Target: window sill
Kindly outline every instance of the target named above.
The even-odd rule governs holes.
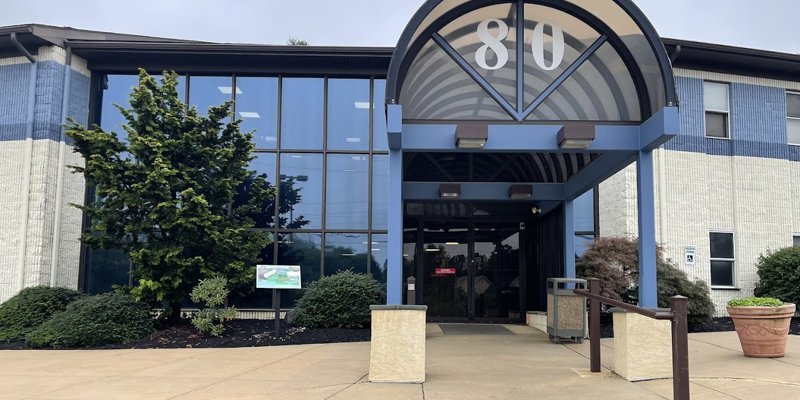
[[[741,289],[737,287],[729,286],[711,286],[711,290],[730,291],[741,291]]]
[[[711,136],[705,135],[705,138],[709,139],[726,140],[728,141],[733,140],[729,137],[725,137]]]

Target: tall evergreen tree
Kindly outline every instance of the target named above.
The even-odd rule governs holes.
[[[178,318],[180,305],[199,279],[224,275],[233,290],[244,291],[252,289],[258,255],[272,240],[266,232],[254,229],[256,223],[267,225],[273,222],[274,187],[267,183],[266,177],[247,170],[254,147],[251,133],[240,132],[238,120],[231,120],[231,102],[209,108],[207,117],[188,107],[180,100],[177,89],[178,75],[166,71],[160,83],[141,69],[138,84],[130,95],[130,109],[115,105],[124,117],[127,140],[123,141],[113,132],[106,132],[96,126],[89,130],[71,121],[66,134],[74,140],[75,149],[86,161],[84,167],[72,167],[76,171],[85,175],[88,184],[95,188],[94,200],[81,208],[91,220],[91,229],[81,238],[88,245],[101,248],[122,248],[132,259],[134,279],[133,293],[137,298],[166,306],[172,318]],[[289,193],[299,202],[300,194],[296,191]]]

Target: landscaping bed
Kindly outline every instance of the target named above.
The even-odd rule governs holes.
[[[735,331],[734,326],[730,317],[722,317],[718,318],[713,318],[711,322],[704,324],[689,325],[689,333],[716,332]],[[601,337],[605,338],[609,338],[613,337],[613,326],[611,314],[603,314],[601,317]],[[789,335],[800,335],[800,317],[794,317],[791,322]]]

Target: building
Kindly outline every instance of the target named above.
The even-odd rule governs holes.
[[[404,277],[416,275],[418,301],[428,304],[431,318],[519,320],[525,311],[544,309],[544,282],[548,277],[574,276],[574,257],[596,235],[641,237],[641,304],[655,307],[655,242],[664,244],[667,256],[691,276],[708,281],[720,315],[728,298],[750,294],[756,279],[754,264],[760,253],[800,241],[800,56],[710,44],[659,38],[645,16],[629,0],[556,1],[544,3],[430,0],[413,17],[396,48],[327,47],[219,44],[34,25],[0,27],[0,302],[27,286],[59,285],[96,293],[130,282],[130,264],[120,251],[86,248],[78,240],[88,223],[73,205],[91,199],[91,187],[66,167],[82,162],[72,151],[61,127],[67,116],[120,133],[121,117],[112,104],[125,104],[139,67],[155,74],[167,69],[179,72],[186,102],[203,110],[231,99],[244,129],[255,129],[256,152],[252,167],[280,188],[275,211],[258,226],[275,234],[275,243],[264,251],[264,263],[302,266],[303,285],[344,268],[369,273],[387,284],[389,303],[402,302]],[[257,294],[237,301],[240,307],[270,307],[269,296]],[[283,305],[293,303],[293,293],[286,291]],[[299,202],[287,199],[300,192]]]

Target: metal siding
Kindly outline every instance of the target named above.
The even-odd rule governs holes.
[[[30,74],[31,69],[29,64],[0,65],[0,141],[8,141],[23,140],[25,136]]]

